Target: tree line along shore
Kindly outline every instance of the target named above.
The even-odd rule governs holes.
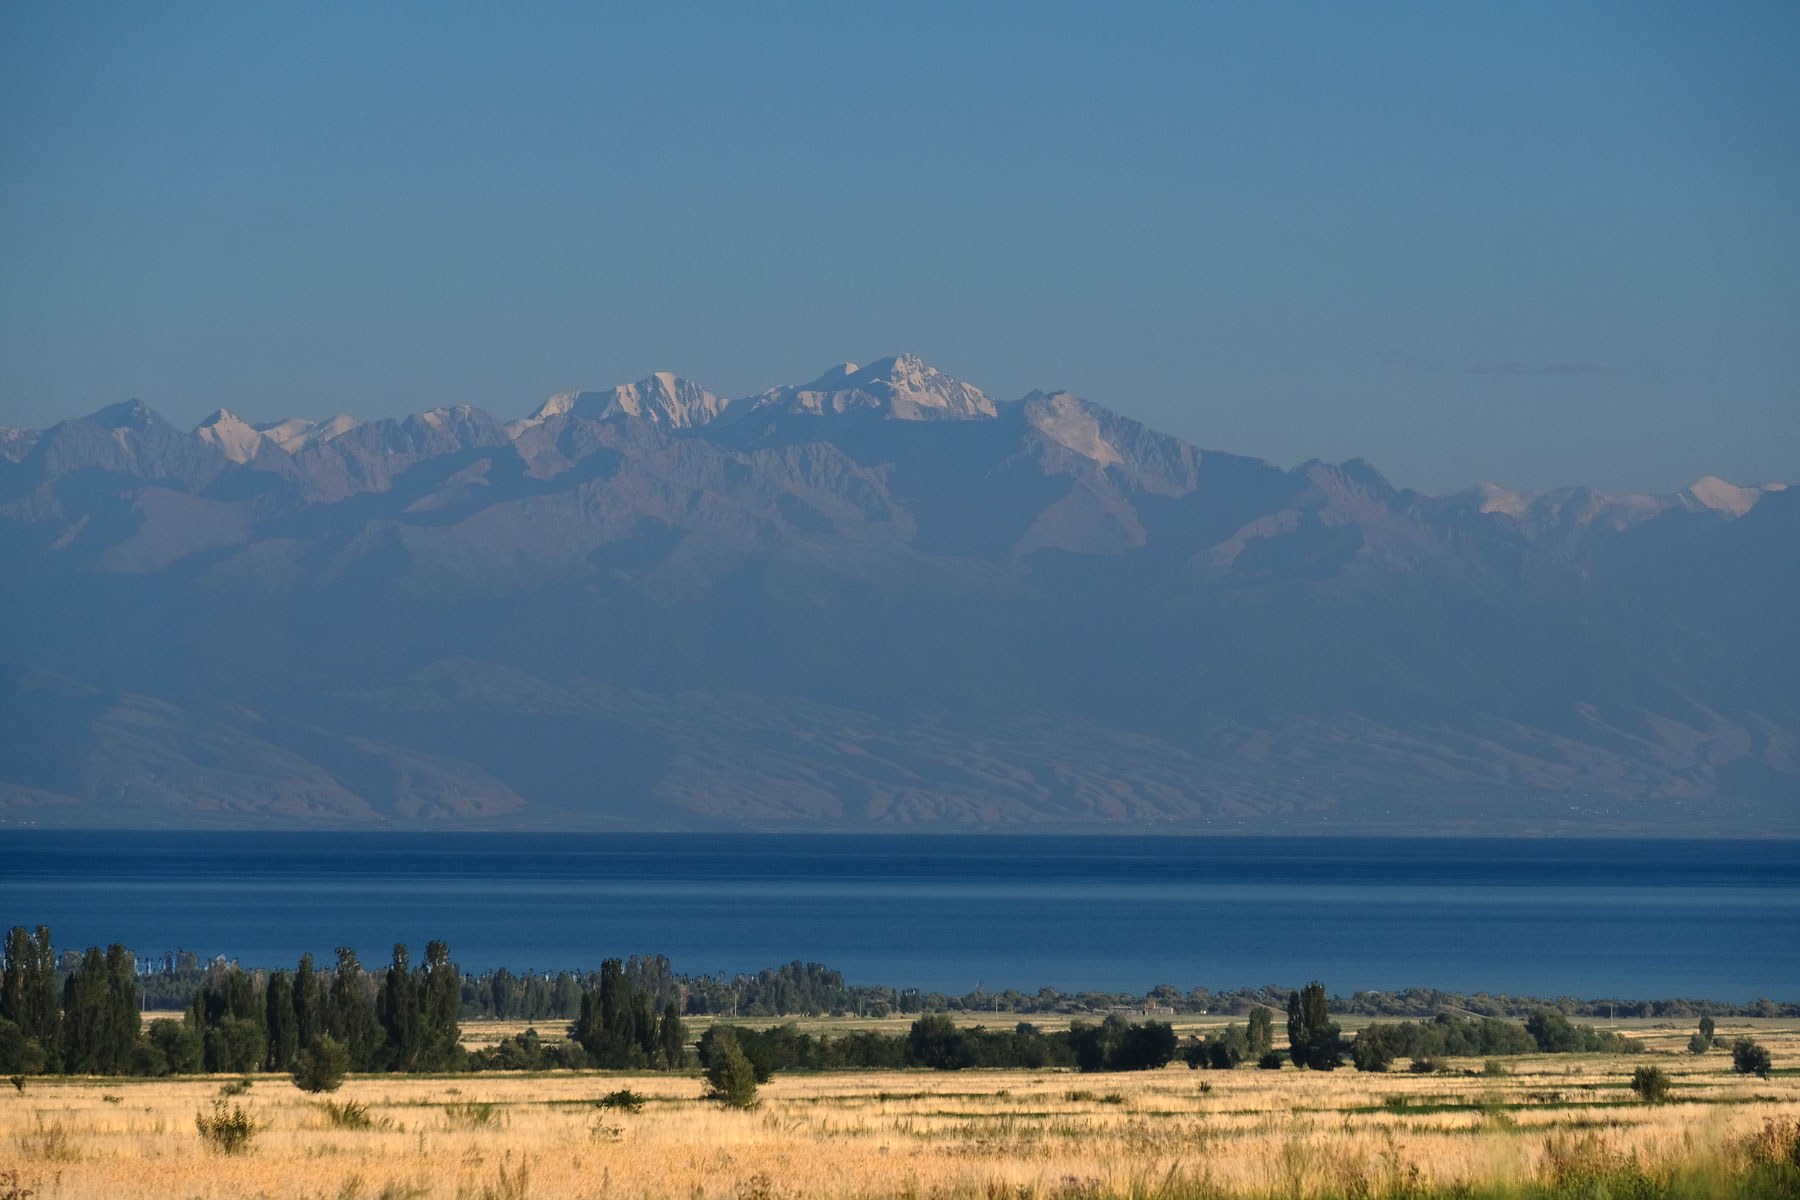
[[[800,963],[736,978],[676,975],[661,956],[607,959],[597,972],[463,974],[442,941],[431,941],[417,965],[399,944],[386,968],[366,969],[348,947],[324,968],[305,955],[293,970],[246,970],[221,958],[203,966],[185,951],[146,973],[122,945],[57,955],[48,928],[15,926],[0,949],[0,1073],[20,1077],[41,1073],[152,1076],[207,1073],[291,1072],[314,1081],[345,1073],[576,1069],[712,1070],[728,1046],[763,1081],[775,1070],[1010,1067],[1090,1071],[1151,1069],[1181,1058],[1194,1068],[1227,1069],[1242,1065],[1383,1071],[1402,1058],[1430,1070],[1438,1058],[1642,1049],[1634,1039],[1576,1021],[1582,1002],[1546,1002],[1489,1015],[1438,993],[1359,993],[1349,1003],[1315,983],[1283,994],[1273,988],[1230,995],[1221,1007],[1247,1019],[1185,1040],[1151,1014],[1206,1011],[1197,989],[1181,1009],[1147,997],[1043,992],[1009,1008],[1018,993],[949,997],[910,990],[850,987],[828,967]],[[738,1021],[829,1013],[883,1017],[918,1013],[908,1031],[856,1030],[833,1037],[779,1025],[758,1030]],[[1711,1015],[1778,1015],[1799,1005],[1738,1006],[1664,1001],[1631,1003],[1627,1015],[1702,1015],[1692,1048],[1698,1054],[1712,1048]],[[567,1022],[548,1038],[530,1029],[475,1051],[463,1046],[461,1021],[488,1017]],[[954,1014],[1075,1013],[1065,1030],[1045,1030],[1026,1020],[1001,1029],[955,1021]],[[1419,1018],[1369,1024],[1347,1039],[1332,1019],[1333,1013],[1369,1013]],[[696,1045],[686,1024],[690,1015],[716,1018]],[[145,1007],[182,1011],[180,1019],[142,1020]],[[1285,1015],[1286,1048],[1276,1046],[1275,1022]]]

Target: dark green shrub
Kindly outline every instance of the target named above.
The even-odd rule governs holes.
[[[645,1104],[645,1097],[628,1089],[620,1089],[607,1094],[595,1101],[596,1107],[603,1109],[616,1109],[631,1113],[641,1112]]]
[[[349,1051],[345,1045],[323,1034],[311,1045],[297,1053],[294,1060],[293,1077],[295,1085],[308,1092],[317,1093],[337,1090],[343,1083],[349,1067]]]
[[[1366,1038],[1360,1033],[1351,1044],[1351,1055],[1354,1066],[1358,1071],[1371,1072],[1385,1072],[1389,1070],[1395,1057],[1393,1049],[1380,1037]]]
[[[744,1054],[734,1037],[724,1036],[714,1040],[705,1072],[707,1085],[703,1098],[717,1100],[729,1107],[743,1109],[754,1107],[756,1103],[757,1078],[751,1062]]]
[[[1641,1067],[1634,1072],[1631,1083],[1632,1090],[1647,1103],[1656,1104],[1665,1102],[1669,1097],[1672,1081],[1669,1075],[1656,1067]]]
[[[1734,1043],[1732,1049],[1734,1071],[1743,1074],[1753,1074],[1766,1079],[1772,1065],[1771,1055],[1768,1050],[1747,1037],[1740,1037]]]

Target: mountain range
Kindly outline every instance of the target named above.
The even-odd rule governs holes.
[[[755,829],[1800,835],[1800,489],[1703,479],[1676,494],[1608,496],[1577,487],[1526,495],[1487,485],[1441,498],[1394,487],[1367,461],[1293,467],[1198,448],[1065,391],[998,401],[908,355],[731,400],[667,373],[603,391],[565,392],[510,423],[467,405],[390,420],[250,423],[222,410],[186,433],[134,400],[43,429],[0,432],[0,824],[104,827],[444,827],[546,829]]]

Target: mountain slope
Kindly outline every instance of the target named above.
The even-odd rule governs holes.
[[[75,823],[470,823],[549,827],[952,827],[1726,832],[1800,830],[1800,635],[1800,492],[1703,480],[1675,497],[1521,496],[1490,486],[1442,499],[1394,488],[1369,463],[1308,463],[1292,470],[1194,447],[1071,394],[1037,392],[1006,404],[904,355],[730,402],[667,373],[603,392],[567,393],[509,426],[477,408],[438,409],[396,421],[246,424],[222,413],[186,435],[135,403],[11,438],[0,462],[0,662],[13,664],[11,712],[66,714],[0,745],[0,820]]]

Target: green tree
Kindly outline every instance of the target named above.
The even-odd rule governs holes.
[[[1273,1023],[1271,1011],[1266,1007],[1259,1005],[1250,1012],[1248,1021],[1246,1054],[1242,1057],[1259,1057],[1273,1049]]]
[[[1748,1037],[1740,1037],[1734,1043],[1732,1049],[1734,1071],[1741,1074],[1753,1074],[1766,1079],[1772,1066],[1772,1059],[1769,1051]]]
[[[1371,1033],[1378,1028],[1371,1026],[1359,1032],[1351,1043],[1351,1056],[1353,1064],[1358,1071],[1373,1072],[1385,1072],[1389,1070],[1396,1055],[1393,1046],[1378,1033]]]
[[[634,1017],[632,987],[624,975],[621,959],[611,958],[603,961],[600,977],[599,1003],[605,1036],[624,1056],[629,1057],[629,1047],[635,1042],[636,1022]]]
[[[422,1009],[420,1069],[443,1070],[453,1066],[460,1052],[460,1011],[462,982],[459,971],[449,958],[446,942],[434,940],[428,943],[419,986]]]
[[[633,1023],[634,1058],[646,1064],[654,1063],[658,1051],[657,1030],[657,1020],[653,997],[649,993],[634,990],[631,1003]]]
[[[717,1100],[729,1107],[747,1109],[756,1105],[757,1078],[754,1069],[730,1030],[717,1030],[714,1038],[705,1072],[706,1086],[703,1098]]]
[[[266,1070],[283,1073],[288,1070],[300,1045],[293,983],[286,971],[277,971],[270,978],[265,990],[265,1025],[267,1032],[267,1055],[263,1065]]]
[[[665,1005],[658,1029],[659,1062],[666,1069],[679,1069],[685,1061],[688,1031],[680,1015],[677,1002],[672,999]]]
[[[24,1040],[36,1046],[43,1057],[45,1070],[56,1071],[60,1062],[62,1013],[55,976],[54,952],[48,927],[39,925],[33,934],[20,925],[11,929],[0,952],[0,1016],[16,1024]]]
[[[1540,1051],[1548,1053],[1567,1053],[1579,1050],[1582,1040],[1579,1033],[1564,1013],[1557,1009],[1540,1008],[1526,1020],[1526,1030],[1531,1035]]]
[[[581,1012],[576,1023],[575,1038],[598,1068],[620,1069],[633,1065],[634,1051],[638,1051],[637,1026],[631,987],[624,974],[622,960],[610,957],[602,963],[598,991],[590,991],[583,996]]]
[[[203,1069],[203,1045],[199,1030],[188,1020],[165,1020],[152,1021],[146,1032],[146,1039],[162,1056],[169,1074],[197,1074]]]
[[[300,958],[293,985],[293,999],[297,1047],[310,1046],[326,1029],[326,995],[324,981],[316,974],[312,955],[308,952]]]
[[[103,1059],[108,1073],[123,1073],[129,1070],[129,1064],[141,1031],[141,1009],[134,954],[119,944],[109,946],[105,956],[107,1021]]]
[[[1318,1070],[1331,1070],[1340,1065],[1343,1051],[1340,1030],[1329,1018],[1327,997],[1322,983],[1313,981],[1300,991],[1290,993],[1288,1008],[1288,1029],[1291,1057],[1296,1065]]]
[[[312,1093],[334,1091],[341,1086],[350,1067],[350,1054],[346,1045],[327,1035],[321,1035],[312,1045],[303,1049],[296,1055],[293,1070],[293,1079],[297,1087]]]
[[[374,1066],[381,1043],[381,1030],[364,984],[364,973],[351,947],[338,947],[337,964],[329,990],[326,1011],[326,1032],[345,1045],[349,1055],[349,1067],[353,1070],[369,1070]]]
[[[63,1070],[70,1074],[112,1074],[110,1055],[113,1040],[110,1028],[114,1015],[110,1001],[106,957],[98,947],[90,947],[85,953],[81,963],[65,982],[63,1001],[64,1016],[61,1029],[61,1057]]]
[[[0,1074],[12,1076],[38,1074],[44,1070],[46,1059],[43,1049],[34,1041],[26,1038],[19,1024],[0,1016]]]
[[[410,1071],[416,1068],[421,1047],[421,1005],[410,966],[407,946],[396,943],[390,967],[385,973],[378,992],[377,1009],[384,1036],[384,1044],[379,1056],[381,1063],[394,1070]]]
[[[911,1060],[922,1066],[938,1070],[960,1070],[972,1064],[965,1036],[947,1013],[927,1013],[915,1020],[908,1034],[908,1052]]]

